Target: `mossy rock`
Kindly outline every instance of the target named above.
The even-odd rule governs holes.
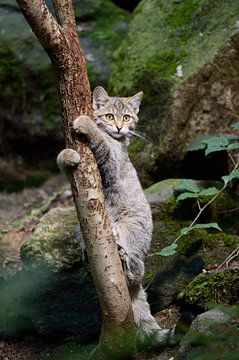
[[[218,271],[214,271],[197,276],[186,288],[183,296],[186,302],[205,308],[211,303],[214,303],[224,305],[233,305],[238,303],[239,293],[239,268],[226,268]]]
[[[215,308],[199,315],[193,322],[188,334],[183,338],[177,351],[174,357],[177,360],[206,360],[211,359],[215,360],[219,359],[228,360],[236,360],[238,357],[239,346],[238,337],[238,332],[236,324],[238,317],[238,307],[228,307]]]
[[[179,239],[177,243],[178,245],[177,252],[172,256],[165,257],[156,255],[161,249],[172,244],[174,240],[178,237],[182,228],[189,226],[196,215],[198,211],[195,206],[195,201],[184,201],[177,204],[175,196],[175,190],[180,184],[180,179],[167,179],[156,184],[145,190],[152,209],[154,223],[153,240],[151,250],[151,256],[147,258],[146,265],[146,282],[150,282],[149,291],[149,298],[153,311],[161,310],[177,299],[179,293],[183,292],[188,283],[204,269],[218,266],[236,247],[238,243],[238,236],[224,232],[218,232],[202,229],[195,229]],[[218,198],[220,206],[215,204],[212,209],[203,218],[203,222],[207,222],[218,221],[220,225],[227,221],[221,217],[220,212],[223,206],[225,210],[235,206],[236,197],[229,192],[227,195],[222,195],[223,202]],[[202,188],[207,187],[209,182],[193,182]]]
[[[82,262],[84,249],[83,251],[77,237],[77,228],[78,220],[77,220],[75,208],[71,208],[54,208],[47,212],[45,216],[40,221],[36,229],[25,244],[21,247],[21,256],[24,263],[36,267],[38,262],[43,264],[54,272],[58,272],[65,269],[74,267],[77,264]]]
[[[0,301],[0,335],[5,337],[36,333],[49,338],[60,339],[76,338],[80,341],[88,340],[100,332],[100,314],[98,298],[93,285],[88,264],[84,263],[83,258],[84,249],[81,245],[80,238],[76,227],[78,223],[75,210],[72,206],[68,208],[53,208],[43,216],[32,235],[28,239],[21,249],[22,262],[17,271],[13,272],[6,278],[3,271],[0,275],[1,288]]]
[[[181,175],[183,170],[181,163],[185,156],[189,144],[200,134],[210,134],[227,132],[231,123],[237,121],[238,115],[237,97],[238,89],[239,68],[238,53],[229,43],[231,31],[236,23],[239,5],[232,0],[215,1],[207,0],[200,1],[190,0],[169,2],[165,0],[142,0],[134,11],[128,35],[115,53],[109,85],[109,89],[114,95],[132,95],[135,91],[144,90],[144,97],[140,114],[140,125],[150,142],[146,140],[145,145],[137,139],[132,148],[132,158],[146,186],[153,180]],[[226,98],[231,100],[232,107],[230,111],[226,105]]]

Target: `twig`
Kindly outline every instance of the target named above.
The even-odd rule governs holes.
[[[229,264],[229,262],[230,262],[237,256],[239,255],[239,246],[237,246],[237,247],[222,263],[216,268],[218,269],[222,268],[226,263],[227,268]]]
[[[200,207],[199,213],[197,215],[189,226],[191,229],[196,222],[202,213],[208,206],[212,204],[217,197],[224,191],[228,184],[229,183],[224,183],[223,187],[202,207]],[[173,244],[174,244],[185,234],[181,234],[174,240]],[[234,167],[232,171],[234,171],[238,168],[239,164],[237,162]]]

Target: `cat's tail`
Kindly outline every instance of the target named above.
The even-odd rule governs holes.
[[[149,305],[147,301],[147,296],[144,290],[141,285],[138,287],[131,291],[132,307],[134,318],[135,323],[138,330],[138,345],[139,349],[153,348],[159,348],[169,346],[174,346],[178,344],[181,339],[187,331],[193,319],[190,315],[187,319],[180,319],[176,326],[169,329],[162,329],[157,323],[155,319],[151,314]]]

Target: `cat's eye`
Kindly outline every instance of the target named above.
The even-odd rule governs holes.
[[[110,114],[107,114],[105,115],[107,120],[109,121],[113,121],[114,119],[114,115],[109,113]]]
[[[124,115],[123,118],[124,123],[125,122],[129,122],[130,120],[130,116],[128,115]]]

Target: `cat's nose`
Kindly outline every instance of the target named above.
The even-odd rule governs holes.
[[[116,127],[118,131],[119,133],[122,128],[122,126],[116,126]]]

